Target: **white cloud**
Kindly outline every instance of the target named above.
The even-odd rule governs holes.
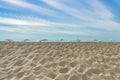
[[[12,5],[20,7],[34,11],[35,11],[41,14],[46,14],[47,15],[59,17],[56,15],[56,12],[47,8],[44,8],[40,6],[27,2],[23,0],[3,0],[3,1]]]
[[[6,6],[0,4],[0,8],[12,10],[16,11],[19,10],[14,7]],[[1,3],[2,3],[2,2],[1,1]]]
[[[102,3],[101,0],[94,0],[88,1],[90,0],[83,0],[90,5],[92,10],[93,10],[93,12],[99,16],[104,19],[110,19],[114,17],[113,13],[109,10],[107,6]]]
[[[76,10],[74,6],[70,6],[69,4],[69,6],[60,0],[44,0],[42,1],[53,7],[65,12],[70,15],[75,17],[81,20],[88,21],[96,21],[96,19],[102,19],[100,18],[104,19],[108,18],[108,19],[113,17],[113,14],[108,10],[106,6],[101,3],[100,1],[96,0],[89,0],[91,1],[85,0],[84,2],[88,3],[88,5],[92,7],[91,9],[93,10],[89,10],[86,6],[87,5],[81,5],[76,7],[79,7],[79,9],[77,8]],[[81,2],[82,4],[82,1],[80,0]]]
[[[73,24],[61,23],[57,23],[48,21],[38,18],[29,18],[29,20],[27,19],[25,20],[13,18],[1,17],[0,18],[0,23],[10,25],[14,26],[13,27],[9,27],[8,25],[8,27],[0,26],[0,30],[11,32],[15,32],[26,33],[26,32],[29,33],[27,32],[32,33],[47,33],[56,34],[54,33],[61,34],[69,34],[84,35],[89,35],[89,34],[88,32],[84,32],[80,31],[69,30],[69,28],[73,28],[74,25],[74,27],[78,27],[81,25],[77,24]],[[62,29],[56,29],[59,28],[65,28],[63,27],[68,27],[67,30],[65,29],[66,30]]]
[[[21,20],[13,18],[0,17],[0,23],[12,25],[19,25],[23,26],[21,25],[30,26],[51,26],[52,24],[51,23],[46,21],[47,22],[43,21],[33,21],[25,20]]]
[[[70,15],[80,19],[81,20],[88,20],[86,21],[91,20],[89,21],[93,20],[95,19],[90,18],[92,17],[84,14],[86,13],[83,13],[79,10],[77,10],[73,8],[70,6],[68,6],[61,2],[56,0],[43,0],[43,1],[53,7],[65,12]]]
[[[23,29],[17,28],[12,28],[0,26],[0,30],[10,32],[19,32],[23,31]]]
[[[83,1],[89,4],[87,5],[92,7],[91,8],[90,10],[86,8],[86,5],[80,5],[79,9],[72,8],[74,7],[70,5],[67,5],[63,2],[59,0],[43,0],[43,2],[44,2],[51,6],[67,13],[68,14],[69,14],[75,17],[81,19],[79,20],[92,21],[96,21],[96,19],[108,19],[113,18],[113,14],[108,10],[106,6],[101,3],[100,0],[93,0],[91,1],[85,0]],[[82,0],[81,2],[83,2]]]
[[[102,29],[109,31],[120,31],[120,27],[119,29],[120,24],[117,22],[110,20],[102,20],[104,21],[100,20],[101,21],[97,20],[96,22],[91,22],[87,24],[94,26],[93,27],[93,28],[97,28]]]
[[[93,32],[88,30],[87,28],[94,28],[103,29],[111,31],[120,31],[119,27],[120,25],[119,23],[113,20],[114,18],[114,14],[103,4],[102,4],[101,0],[90,0],[92,1],[86,0],[80,0],[82,5],[79,6],[79,5],[76,7],[80,7],[79,8],[75,8],[76,6],[71,5],[65,4],[67,3],[61,2],[64,0],[41,0],[50,6],[57,9],[57,11],[60,11],[60,13],[65,14],[63,13],[68,14],[67,17],[70,17],[68,18],[73,19],[73,17],[75,21],[73,22],[68,19],[66,18],[65,20],[61,19],[58,20],[58,22],[53,20],[53,21],[49,21],[45,18],[44,20],[38,17],[38,18],[33,17],[33,18],[28,17],[30,18],[24,16],[23,19],[14,18],[0,17],[0,23],[16,26],[17,27],[6,27],[0,26],[0,30],[2,30],[12,32],[19,32],[23,33],[27,32],[32,33],[51,33],[57,34],[55,33],[66,34],[84,35],[96,35],[100,33],[96,31]],[[32,10],[46,15],[46,14],[49,15],[54,16],[59,15],[53,10],[50,10],[46,8],[44,8],[40,6],[30,3],[24,0],[2,0],[10,4],[20,7]],[[89,7],[90,5],[90,9],[86,8],[86,4],[85,6],[82,2],[84,2],[88,4]],[[74,22],[80,22],[76,24]],[[8,15],[9,17],[9,14],[5,14]],[[81,29],[84,28],[84,30]],[[61,17],[63,16],[58,16]],[[50,19],[51,20],[52,20],[52,18]],[[70,4],[72,4],[71,2]],[[14,14],[13,16],[15,16]],[[56,17],[52,17],[54,18]],[[46,27],[43,27],[44,26]]]
[[[81,32],[83,31],[79,32],[81,31],[74,31],[70,30],[72,31],[68,30],[63,30],[51,28],[44,28],[36,27],[38,28],[33,28],[34,26],[31,28],[32,27],[22,26],[17,26],[13,28],[12,27],[8,27],[0,26],[0,30],[10,32],[15,32],[19,33],[17,32],[23,33],[32,34],[30,33],[34,34],[38,33],[36,34],[41,33],[45,34],[43,33],[51,34],[62,34],[75,35],[84,35],[89,36],[87,35],[91,36],[89,35],[93,34],[93,32],[87,31]]]
[[[118,29],[120,25],[120,24],[112,19],[114,19],[114,14],[109,10],[107,6],[104,5],[101,1],[102,0],[94,0],[88,1],[90,0],[83,0],[85,1],[80,0],[81,4],[83,4],[82,2],[86,3],[88,4],[86,8],[86,5],[80,5],[80,7],[78,8],[73,8],[73,6],[66,4],[65,4],[63,0],[42,0],[42,1],[51,6],[66,13],[79,19],[81,25],[79,26],[86,27],[87,30],[87,27],[98,28],[108,30],[120,30]],[[87,7],[89,6],[90,8],[88,9]]]
[[[52,21],[54,22],[40,18],[35,17],[33,16],[34,17],[28,16],[22,16],[18,15],[20,16],[14,15],[13,19],[12,17],[0,17],[0,21],[1,19],[0,23],[10,25],[17,26],[15,25],[20,26],[29,26],[27,27],[34,26],[38,26],[39,27],[44,26],[48,27],[46,26],[50,27],[55,28],[78,28],[79,26],[79,28],[83,26],[87,26],[85,24],[87,23],[79,23],[75,24],[77,23],[62,22],[56,22]],[[5,16],[10,16],[13,14],[5,14]]]

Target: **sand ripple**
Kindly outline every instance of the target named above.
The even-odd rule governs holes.
[[[120,80],[120,43],[105,43],[101,42],[97,43],[92,42],[90,43],[73,43],[41,43],[43,42],[39,43],[10,43],[0,42],[0,80]]]

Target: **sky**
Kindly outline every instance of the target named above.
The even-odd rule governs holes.
[[[0,40],[11,39],[16,41],[20,41],[26,39],[30,39],[31,41],[35,41],[43,39],[47,39],[50,41],[63,39],[67,41],[74,41],[78,39],[85,41],[97,40],[104,41],[120,41],[120,1],[118,0],[0,0]]]

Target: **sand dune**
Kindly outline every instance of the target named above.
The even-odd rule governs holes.
[[[1,42],[0,45],[0,80],[120,80],[120,43],[105,43],[101,42],[97,43],[91,42],[92,43],[86,42],[82,43],[73,43],[75,42],[68,43],[70,42],[62,43],[52,43],[48,42],[34,43],[30,42],[22,43],[9,43]]]

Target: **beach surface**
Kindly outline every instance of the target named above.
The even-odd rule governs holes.
[[[0,80],[120,80],[120,43],[106,42],[0,42]]]

